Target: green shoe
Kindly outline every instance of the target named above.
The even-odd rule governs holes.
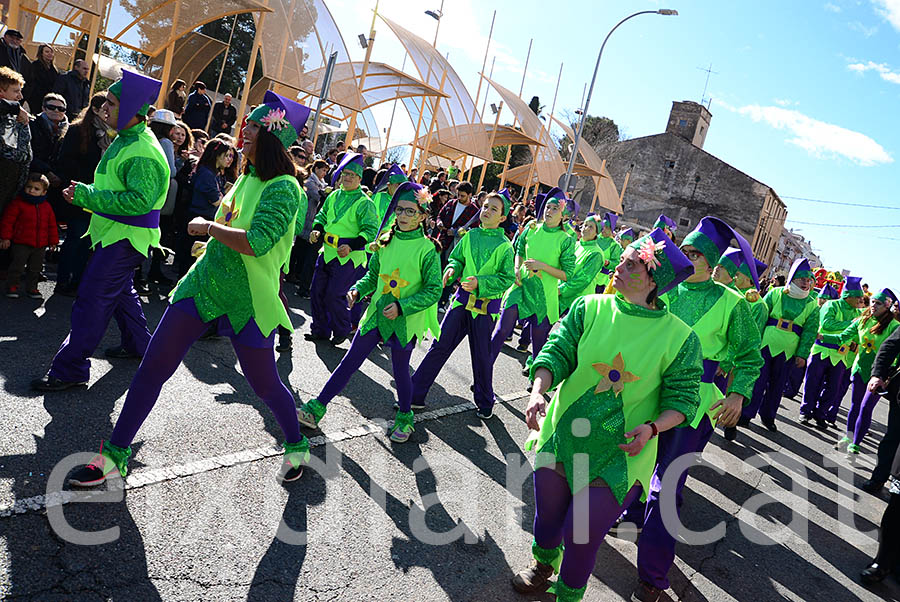
[[[860,451],[860,446],[852,443],[850,443],[847,448],[847,454],[850,456],[855,456],[859,455]]]
[[[848,445],[852,443],[852,439],[848,436],[844,436],[834,445],[834,449],[838,451],[845,451],[848,449]]]
[[[318,424],[324,416],[326,412],[326,406],[320,403],[317,399],[313,398],[308,402],[302,405],[297,411],[298,420],[301,425],[314,429],[318,428]]]
[[[390,439],[395,442],[400,443],[404,443],[409,440],[411,433],[414,432],[414,415],[412,411],[408,412],[397,411],[394,422],[390,430]]]

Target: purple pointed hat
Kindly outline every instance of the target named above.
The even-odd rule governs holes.
[[[722,255],[718,263],[718,265],[723,267],[729,274],[733,278],[741,266],[745,264],[741,250],[735,247],[729,247]]]
[[[732,240],[736,241],[743,257],[742,261],[748,265],[751,280],[756,288],[760,288],[756,266],[751,247],[747,240],[722,220],[709,216],[701,219],[696,228],[685,236],[681,246],[689,245],[693,246],[701,252],[712,267],[717,264],[721,256],[728,248]]]
[[[841,298],[856,297],[862,297],[864,294],[861,284],[862,277],[847,276],[841,296]]]
[[[798,257],[792,265],[788,275],[787,282],[788,284],[797,278],[813,278],[813,272],[808,260],[803,257]]]
[[[398,165],[393,164],[390,169],[386,170],[379,179],[373,191],[373,195],[385,189],[389,184],[396,183],[402,183],[409,180],[406,175]]]
[[[665,227],[669,228],[672,232],[676,231],[677,227],[676,223],[672,219],[668,217],[661,213],[654,225],[655,228],[661,228]]]
[[[295,101],[267,89],[264,96],[263,103],[256,107],[247,117],[248,121],[253,121],[260,124],[263,128],[272,133],[281,141],[285,148],[290,147],[297,139],[307,121],[311,111],[309,108]]]
[[[400,184],[393,194],[379,228],[376,238],[377,239],[390,221],[400,200],[409,200],[415,202],[426,210],[431,199],[426,186],[413,182],[407,181]]]
[[[768,269],[768,265],[754,258],[756,269],[757,275],[760,276]],[[738,271],[744,274],[748,277],[751,277],[749,268],[746,263],[742,263],[742,264],[738,266]]]
[[[628,246],[637,249],[640,258],[647,266],[652,278],[658,287],[657,294],[661,295],[672,289],[694,273],[694,267],[692,263],[671,239],[659,228],[655,228],[648,234],[636,240]]]
[[[602,223],[602,227],[609,227],[613,232],[615,229],[617,224],[618,216],[614,213],[610,212],[606,212],[603,217]]]
[[[542,209],[548,201],[555,199],[558,203],[562,205],[563,211],[570,216],[577,216],[580,209],[579,205],[572,199],[568,198],[562,190],[558,187],[553,187],[546,194],[543,202]]]
[[[890,304],[897,304],[898,300],[895,294],[888,288],[884,288],[878,293],[872,297],[883,302],[890,302]]]
[[[635,236],[634,232],[631,228],[627,228],[619,233],[619,239],[621,240],[628,239],[629,241],[633,241]]]
[[[361,177],[364,169],[364,159],[361,153],[346,152],[341,162],[335,170],[332,176],[331,185],[334,187],[344,169],[348,169]]]
[[[840,296],[838,292],[834,287],[827,283],[821,290],[818,295],[818,299],[834,300],[839,298]]]
[[[161,81],[123,68],[121,78],[111,85],[108,91],[119,99],[119,109],[116,127],[119,131],[124,129],[128,122],[137,115],[146,116],[150,106],[157,98],[162,85]]]
[[[503,200],[504,215],[508,215],[512,204],[512,197],[510,192],[508,188],[504,188],[499,190],[497,194],[501,196]]]

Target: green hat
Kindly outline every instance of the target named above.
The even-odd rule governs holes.
[[[627,247],[637,249],[639,258],[647,267],[651,277],[657,285],[657,294],[661,295],[669,291],[694,273],[694,266],[684,254],[668,237],[662,229],[656,228],[648,234],[636,240]]]
[[[310,114],[310,109],[299,103],[269,90],[265,92],[264,103],[256,107],[249,115],[247,119],[256,122],[279,139],[285,148],[290,147],[298,137]]]

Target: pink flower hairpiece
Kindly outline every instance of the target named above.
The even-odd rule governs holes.
[[[648,270],[654,270],[661,265],[660,260],[656,257],[656,253],[664,250],[665,246],[665,241],[661,241],[654,243],[651,239],[647,239],[642,243],[638,249],[638,255],[640,260],[647,266]]]
[[[271,132],[274,130],[281,130],[290,125],[290,124],[285,117],[286,113],[284,109],[278,108],[276,109],[272,109],[266,116],[261,119],[261,123],[266,127],[267,131]]]
[[[417,204],[422,208],[429,209],[432,200],[432,196],[427,188],[423,187],[416,191],[415,196]]]

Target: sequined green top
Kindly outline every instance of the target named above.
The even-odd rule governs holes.
[[[478,285],[473,294],[476,298],[493,299],[499,298],[515,282],[513,249],[506,236],[505,231],[500,228],[489,229],[478,227],[465,233],[451,252],[447,267],[454,270],[454,278],[462,282],[472,275],[478,279]],[[453,297],[452,308],[461,304]]]
[[[389,244],[378,249],[371,256],[366,274],[350,289],[358,291],[361,298],[371,294],[372,299],[360,323],[360,333],[365,334],[375,328],[379,330],[382,340],[386,341],[394,334],[403,346],[414,338],[422,339],[427,331],[437,338],[440,332],[437,318],[437,305],[442,291],[440,259],[432,241],[424,236],[422,228],[407,232],[396,230]],[[384,308],[396,301],[400,308],[400,315],[391,321],[382,315]]]
[[[600,282],[601,270],[606,262],[605,254],[599,243],[598,238],[590,241],[579,240],[576,244],[575,255],[575,270],[571,278],[559,284],[560,306],[561,310],[567,310],[576,298],[588,294],[594,294],[596,287]]]
[[[321,254],[326,262],[336,260],[342,265],[351,260],[356,267],[365,264],[367,257],[364,247],[366,243],[373,241],[380,225],[374,203],[360,188],[348,191],[340,188],[331,193],[325,200],[322,207],[313,220],[313,230],[323,230]],[[360,239],[351,252],[344,258],[337,255],[337,249],[340,238],[349,239]]]
[[[682,413],[687,423],[693,420],[698,409],[701,369],[701,344],[696,334],[659,302],[660,309],[652,310],[631,304],[618,294],[612,295],[589,295],[576,299],[570,311],[560,322],[534,361],[532,371],[542,367],[550,370],[556,390],[540,430],[529,437],[526,448],[539,451],[534,468],[562,463],[572,492],[576,492],[597,478],[602,478],[620,503],[635,482],[640,482],[647,492],[655,463],[658,439],[651,439],[637,456],[629,457],[617,446],[626,442],[624,434],[640,424],[657,418],[660,412],[670,409]]]
[[[878,323],[873,319],[865,320],[861,317],[855,320],[843,331],[839,334],[824,334],[820,336],[826,343],[842,345],[854,342],[858,344],[858,352],[852,367],[851,374],[858,374],[865,384],[871,378],[871,370],[877,353],[881,345],[900,325],[896,320],[892,320],[880,334],[873,334],[870,329]]]
[[[820,310],[819,334],[841,334],[860,314],[860,310],[850,305],[844,298],[826,302]],[[830,361],[833,366],[842,361],[848,368],[853,364],[849,352],[842,353],[838,350],[830,349],[814,343],[812,349],[812,353]]]

